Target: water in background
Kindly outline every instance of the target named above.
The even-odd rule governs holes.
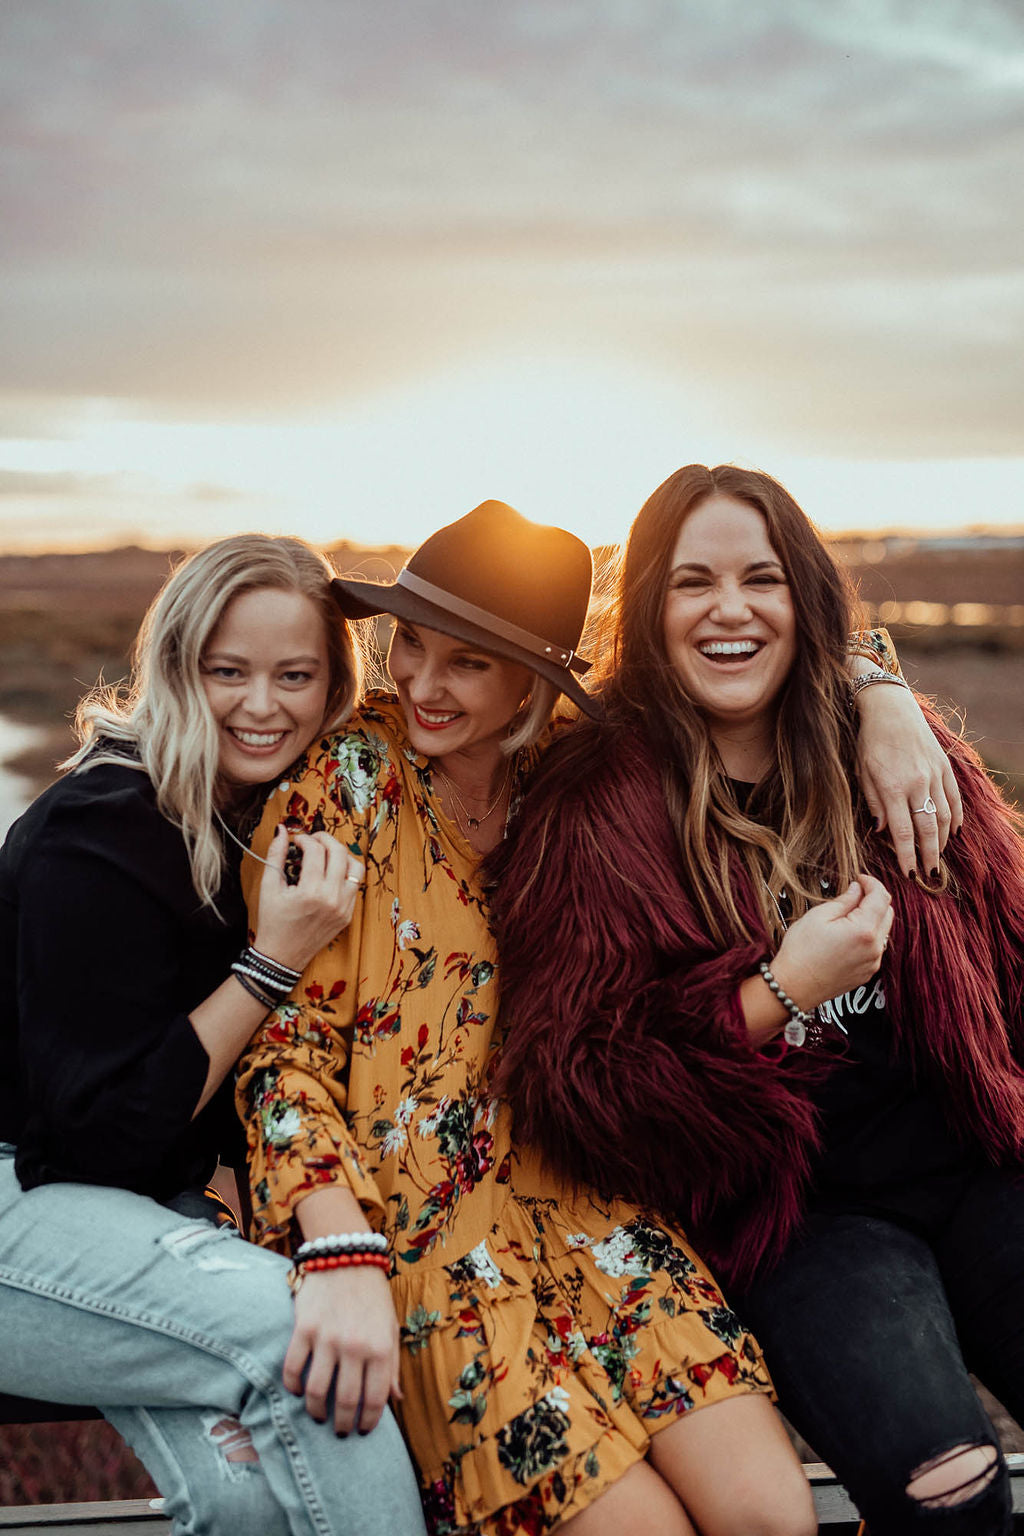
[[[5,835],[10,825],[25,808],[33,796],[33,788],[28,778],[14,772],[8,765],[8,761],[37,741],[41,734],[36,728],[0,716],[0,841]]]

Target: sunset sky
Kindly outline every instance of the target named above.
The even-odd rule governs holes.
[[[220,0],[2,0],[0,7],[0,550],[122,542],[189,542],[255,525],[323,540],[412,541],[492,495],[599,542],[620,536],[646,493],[682,462],[736,460],[778,473],[824,528],[1024,526],[1024,10],[1018,0]]]

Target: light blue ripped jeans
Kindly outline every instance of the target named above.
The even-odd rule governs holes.
[[[286,1282],[287,1261],[205,1221],[184,1218],[145,1197],[116,1189],[58,1183],[23,1192],[15,1177],[12,1147],[0,1142],[0,1390],[50,1401],[97,1405],[141,1458],[163,1495],[177,1536],[422,1536],[424,1528],[415,1478],[397,1427],[388,1413],[371,1435],[338,1440],[329,1425],[316,1424],[282,1384],[281,1370],[294,1319]]]

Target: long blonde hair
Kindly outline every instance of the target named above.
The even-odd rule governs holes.
[[[328,699],[321,729],[324,733],[345,722],[361,692],[363,671],[362,656],[330,591],[334,571],[328,559],[298,538],[243,533],[216,542],[188,558],[174,570],[146,612],[133,648],[131,677],[126,688],[98,686],[78,706],[75,724],[80,747],[61,767],[86,770],[101,763],[134,763],[152,779],[160,812],[181,829],[187,847],[195,890],[204,904],[213,906],[224,875],[225,855],[215,816],[219,749],[216,728],[202,684],[201,663],[204,650],[234,597],[260,588],[297,592],[311,599],[323,618],[330,670]]]

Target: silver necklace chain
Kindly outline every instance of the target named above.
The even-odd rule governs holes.
[[[239,838],[224,819],[219,811],[215,809],[214,815],[221,828],[228,838],[240,848],[244,854],[267,867],[270,867],[269,860],[255,853],[253,849]]]

